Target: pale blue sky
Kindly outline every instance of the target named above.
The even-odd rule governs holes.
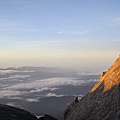
[[[0,66],[3,67],[11,66],[32,65],[38,66],[69,67],[84,67],[84,66],[104,64],[103,66],[107,64],[108,65],[115,60],[120,52],[120,0],[0,0]]]

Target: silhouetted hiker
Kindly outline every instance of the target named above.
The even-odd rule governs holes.
[[[80,96],[75,98],[75,103],[81,102],[80,101],[81,97]]]

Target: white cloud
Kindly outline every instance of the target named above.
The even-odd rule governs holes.
[[[14,70],[0,70],[0,74],[5,75],[3,74],[8,74],[13,73],[18,71]]]
[[[7,103],[7,105],[16,107],[17,106],[13,103]]]
[[[4,85],[0,84],[1,89],[2,88],[10,86],[8,85],[10,84],[6,84]]]
[[[79,85],[83,83],[85,83],[85,81],[83,80],[79,80],[72,78],[61,78],[57,77],[59,78],[51,78],[42,80],[38,80],[28,83],[20,83],[13,85],[9,87],[4,88],[6,89],[10,89],[14,90],[21,89],[30,89],[37,88],[42,89],[46,87],[55,87],[65,85]]]
[[[51,96],[57,97],[61,97],[66,95],[58,95],[54,93],[47,93],[49,94],[45,95],[45,97],[53,97]]]
[[[13,99],[22,100],[24,98],[20,97],[14,96],[16,97],[12,96],[14,97],[9,97],[9,99]]]
[[[100,75],[102,71],[89,72],[85,72],[84,71],[76,73],[76,75],[81,76],[82,75],[86,76],[87,75]]]
[[[19,91],[7,90],[1,90],[0,93],[0,98],[9,97],[19,95],[22,93]]]
[[[50,87],[45,87],[43,88],[37,88],[30,91],[30,93],[40,92],[45,91],[49,91],[47,90],[51,91],[54,91],[58,89],[60,89],[55,87],[49,88]]]
[[[33,82],[27,81],[30,83],[18,83],[17,85],[17,83],[13,85],[6,86],[0,89],[0,98],[4,98],[5,97],[9,98],[17,96],[25,95],[31,93],[46,91],[46,90],[50,91],[54,91],[60,88],[57,87],[65,85],[79,85],[85,83],[85,81],[84,80],[80,80],[72,78],[61,78],[57,77],[59,78],[52,78],[40,80],[36,80],[32,81]],[[30,91],[25,91],[28,89],[33,89]],[[49,96],[50,96],[50,94],[46,95]]]
[[[12,75],[9,77],[0,78],[0,80],[5,81],[9,81],[7,80],[12,81],[17,81],[22,82],[24,80],[19,80],[16,78],[21,78],[21,79],[23,78],[27,78],[31,76],[32,75]]]
[[[99,81],[99,79],[90,79],[86,81],[88,82],[86,83],[97,82]]]
[[[29,98],[24,101],[33,102],[39,102],[39,100],[37,99]]]
[[[95,82],[98,80],[89,80],[87,81],[79,79],[73,78],[69,77],[71,78],[65,77],[58,77],[54,78],[50,78],[48,79],[36,80],[32,81],[26,80],[24,84],[24,82],[20,83],[18,79],[18,84],[16,81],[15,84],[10,85],[12,84],[5,85],[4,88],[1,82],[0,87],[0,98],[5,98],[5,97],[9,98],[20,97],[27,94],[27,95],[39,92],[47,91],[51,92],[46,95],[44,96],[48,97],[51,96],[55,96],[59,97],[64,95],[57,95],[53,93],[52,92],[58,90],[60,86],[69,85],[76,85],[74,86],[80,85],[87,82],[88,83],[93,82],[91,81]],[[17,82],[17,78],[20,77],[18,78],[23,78],[30,77],[30,75],[13,75],[9,77],[7,78],[3,78],[3,80],[5,79],[9,80],[7,79],[11,79],[10,80],[14,81],[15,78]],[[13,73],[17,71],[11,70],[6,70],[5,72],[1,70],[0,72],[4,74],[11,73]],[[38,100],[31,98],[33,99],[30,98],[26,99],[27,101],[32,102],[37,102]]]

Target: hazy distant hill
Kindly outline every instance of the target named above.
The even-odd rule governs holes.
[[[100,78],[100,81],[97,83],[96,84],[87,95],[80,100],[80,102],[77,102],[73,101],[67,108],[64,113],[65,120],[120,120],[120,58],[118,58],[115,62],[110,68],[107,72],[103,72],[103,73]]]

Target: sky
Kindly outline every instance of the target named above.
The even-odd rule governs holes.
[[[99,66],[108,67],[113,63],[120,53],[120,0],[0,0],[0,67],[17,66],[21,66],[25,65],[30,66],[36,66],[59,67],[88,67]]]

